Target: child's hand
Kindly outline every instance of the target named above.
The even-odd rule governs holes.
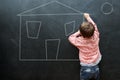
[[[84,13],[84,17],[86,18],[90,17],[89,14],[90,13]]]

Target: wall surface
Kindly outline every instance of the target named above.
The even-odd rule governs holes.
[[[78,30],[80,24],[85,20],[83,17],[83,13],[85,12],[90,13],[91,16],[97,25],[100,33],[100,49],[102,56],[102,60],[99,65],[100,65],[100,68],[101,80],[119,80],[120,78],[120,57],[119,59],[120,53],[120,0],[0,0],[0,73],[2,76],[1,78],[0,76],[0,80],[74,80],[80,80],[79,76],[80,74],[80,68],[78,56],[78,51],[74,46],[70,44],[68,40],[68,36]]]

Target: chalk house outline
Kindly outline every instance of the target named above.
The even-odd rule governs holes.
[[[50,15],[54,16],[58,16],[61,15],[59,16],[66,15],[82,15],[83,13],[69,6],[67,6],[67,5],[57,1],[53,1],[46,3],[37,7],[27,10],[17,15],[18,16],[20,17],[20,23],[19,27],[20,25],[19,38],[19,61],[79,61],[79,59],[56,59],[58,58],[54,59],[45,59],[47,58],[43,59],[31,59],[33,58],[29,59],[22,58],[22,46],[21,48],[22,40],[21,42],[22,38],[22,27],[24,23],[27,23],[24,21],[24,17],[29,17],[44,16],[52,16]],[[52,4],[56,4],[60,6],[65,8],[66,9],[70,11],[71,9],[71,12],[69,12],[63,13],[65,12],[59,13],[36,13],[35,9],[36,10],[37,10],[44,7],[51,5]],[[53,38],[48,38],[43,41],[48,40],[54,40],[52,41],[57,40],[61,41],[61,39],[57,38],[51,39]],[[65,33],[65,37],[66,35],[67,31],[65,27],[64,26],[65,31],[64,29]],[[64,24],[66,24],[72,22],[70,21],[69,21]],[[57,58],[59,54],[58,52],[60,51],[57,51]],[[33,21],[34,23],[34,20],[27,20],[29,21]],[[37,36],[37,40],[38,38],[39,37],[41,36]],[[58,46],[59,49],[60,45],[60,43]],[[39,21],[41,23],[44,21]],[[73,29],[74,29],[75,26],[73,26]],[[35,13],[30,13],[33,12],[34,12],[35,11]],[[46,56],[48,55],[45,53],[43,53],[47,55]],[[46,44],[46,43],[47,42],[43,43]],[[40,28],[42,27],[41,25]],[[40,29],[39,32],[41,31]],[[74,30],[71,31],[73,32]],[[34,39],[33,37],[32,39]],[[57,50],[59,50],[58,48]],[[74,22],[75,24],[75,21]]]

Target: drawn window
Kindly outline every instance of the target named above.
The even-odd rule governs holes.
[[[68,36],[74,32],[75,26],[75,21],[71,21],[69,22],[64,24],[65,31],[65,35]]]
[[[26,21],[26,25],[27,35],[28,38],[37,39],[38,39],[40,31],[41,25],[41,21]]]

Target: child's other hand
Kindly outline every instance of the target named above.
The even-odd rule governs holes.
[[[87,18],[89,17],[89,13],[84,13],[84,17]]]

